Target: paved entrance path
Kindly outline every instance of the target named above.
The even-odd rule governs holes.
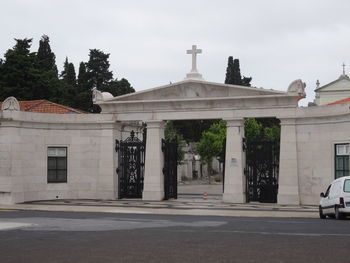
[[[178,187],[178,194],[195,195],[203,195],[205,191],[208,195],[219,195],[222,197],[223,190],[223,186],[222,183],[214,184],[203,184],[196,182],[198,181],[195,181],[191,182],[187,182],[184,184],[179,184]]]
[[[248,217],[287,217],[318,218],[318,210],[317,206],[298,206],[271,204],[254,203],[240,204],[222,203],[222,183],[207,184],[199,181],[193,181],[178,185],[178,199],[157,202],[155,201],[145,201],[138,199],[106,200],[54,200],[30,202],[24,204],[8,205],[0,205],[0,211],[5,209],[43,211],[92,212],[125,213],[150,214],[188,215],[223,216]],[[207,200],[204,200],[203,192],[207,192]]]

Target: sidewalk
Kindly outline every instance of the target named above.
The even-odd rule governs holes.
[[[221,216],[248,217],[265,217],[318,218],[318,210],[317,206],[299,206],[255,203],[239,204],[223,203],[221,200],[221,195],[208,195],[208,200],[203,200],[202,195],[190,194],[180,194],[178,200],[170,200],[157,202],[155,201],[132,200],[128,199],[118,200],[53,200],[33,202],[11,205],[0,205],[0,210],[22,210],[47,211],[91,212],[114,213],[160,214],[176,215]]]

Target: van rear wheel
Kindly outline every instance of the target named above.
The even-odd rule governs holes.
[[[343,214],[339,211],[339,207],[337,205],[335,208],[335,219],[339,220],[343,219]]]
[[[323,211],[321,206],[319,206],[319,215],[320,219],[325,219],[326,217],[323,213]]]

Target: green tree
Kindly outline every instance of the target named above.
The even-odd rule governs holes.
[[[226,122],[221,120],[219,122],[212,124],[208,131],[204,131],[198,144],[196,149],[198,153],[201,157],[201,162],[207,165],[209,181],[210,184],[210,179],[212,172],[212,162],[214,157],[222,158],[224,149],[223,143],[226,136]]]
[[[36,67],[38,71],[38,80],[35,86],[35,91],[33,99],[45,99],[57,102],[60,102],[61,95],[59,94],[60,90],[60,85],[58,77],[58,73],[56,64],[55,59],[55,54],[51,50],[49,37],[47,35],[43,35],[39,42],[39,46],[38,51],[36,54]]]
[[[50,71],[52,70],[55,74],[57,77],[58,72],[55,59],[57,59],[56,58],[55,54],[51,51],[51,48],[49,43],[50,41],[48,36],[44,34],[39,42],[39,48],[37,54],[37,62],[38,68],[42,70],[43,71]]]
[[[242,78],[240,70],[240,66],[239,61],[238,59],[233,59],[233,57],[231,55],[228,59],[228,65],[226,71],[225,84],[240,85],[247,86],[251,86],[250,81],[251,83],[252,78],[244,77]]]
[[[109,59],[110,54],[106,54],[102,51],[97,49],[90,49],[89,60],[86,65],[86,68],[90,85],[92,87],[90,88],[95,87],[99,90],[104,91],[105,86],[107,86],[113,78],[113,73],[109,70],[110,64],[108,59]]]
[[[64,63],[63,71],[61,73],[61,93],[60,102],[65,105],[76,108],[79,108],[79,105],[77,99],[78,90],[76,76],[74,65],[73,63],[69,63],[67,56],[66,59]]]
[[[37,84],[39,80],[39,72],[36,66],[36,54],[29,51],[30,50],[32,39],[15,39],[16,43],[14,47],[8,50],[4,55],[4,59],[1,66],[0,83],[1,88],[0,91],[0,100],[3,100],[10,96],[14,96],[20,100],[32,100],[35,96],[37,92]]]
[[[262,124],[258,122],[255,118],[249,118],[248,120],[247,118],[244,124],[245,138],[250,139],[257,139],[261,137],[262,128]]]
[[[64,67],[62,72],[61,73],[61,79],[67,84],[73,86],[75,86],[77,83],[75,68],[73,63],[69,63],[67,56],[66,59],[64,63]]]
[[[135,92],[134,88],[131,85],[126,79],[122,78],[121,80],[117,80],[117,79],[110,82],[108,85],[104,86],[103,90],[108,92],[112,94],[114,96],[118,96],[126,94]]]
[[[170,140],[174,139],[175,137],[177,144],[177,161],[179,165],[184,159],[184,153],[183,148],[185,145],[185,141],[182,135],[178,133],[178,131],[174,128],[173,123],[174,122],[168,122],[165,127],[164,131],[165,137],[165,139]]]
[[[181,134],[182,134],[184,138],[187,143],[192,142],[199,142],[201,138],[201,134],[205,131],[209,129],[212,124],[217,122],[220,120],[180,120],[176,121],[173,121],[174,128]]]
[[[81,62],[79,66],[79,70],[77,82],[77,88],[76,103],[76,107],[82,110],[87,111],[92,108],[92,93],[91,88],[89,82],[88,75],[86,71],[86,67],[84,62]]]
[[[280,129],[279,120],[275,118],[260,118],[256,119],[254,118],[250,118],[245,120],[245,138],[253,140],[274,140],[279,141],[280,137]]]
[[[233,62],[233,57],[231,56],[229,56],[228,61],[227,70],[226,68],[226,73],[225,84],[235,84],[234,81],[234,74],[233,74],[234,72],[233,67],[234,69]]]

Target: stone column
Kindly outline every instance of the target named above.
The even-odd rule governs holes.
[[[297,145],[296,130],[295,119],[281,119],[281,131],[280,152],[279,175],[278,204],[289,204],[298,205],[300,204],[299,191],[298,168],[297,151]]]
[[[142,200],[152,200],[159,201],[164,199],[164,178],[162,170],[163,168],[163,154],[161,148],[161,142],[164,137],[164,121],[148,121],[147,124],[146,150],[145,163],[144,187]]]
[[[235,119],[233,120],[227,120],[226,152],[225,167],[225,181],[223,199],[224,202],[239,203],[245,203],[246,201],[245,193],[244,166],[244,158],[242,141],[244,133],[244,119]]]
[[[116,152],[115,145],[117,139],[120,142],[122,139],[122,123],[120,122],[116,122],[114,126],[113,137],[113,150],[114,168],[114,180],[115,198],[118,199],[119,199],[119,177],[117,172],[116,172],[119,167],[119,159],[118,152]]]

